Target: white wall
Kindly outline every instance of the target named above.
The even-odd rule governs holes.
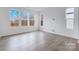
[[[44,16],[44,26],[41,26],[41,30],[48,32],[57,34],[66,36],[75,38],[79,39],[78,30],[78,8],[75,8],[75,16],[74,29],[73,30],[69,30],[66,28],[66,24],[65,13],[65,9],[67,9],[63,7],[59,8],[53,8],[55,7],[51,8],[46,8],[42,10],[41,9],[41,14],[45,15]],[[55,19],[54,21],[52,20]]]
[[[15,28],[10,26],[10,22],[9,13],[9,9],[11,9],[11,7],[6,7],[8,8],[3,7],[5,8],[0,7],[0,36],[3,36],[15,34],[25,32],[38,30],[38,13],[34,11],[29,10],[26,8],[21,7],[23,8],[19,8],[17,7],[18,10],[27,11],[28,12],[29,11],[33,12],[33,13],[35,16],[35,23],[34,27],[30,27],[24,26],[15,27]]]
[[[79,20],[78,15],[79,17],[78,12],[79,14],[79,9],[77,8],[75,8],[75,17],[74,28],[75,29],[71,30],[66,29],[66,24],[65,13],[65,9],[67,8],[61,7],[57,8],[59,7],[55,8],[57,7],[50,7],[52,8],[46,7],[47,8],[42,7],[36,8],[38,7],[34,8],[36,7],[32,8],[27,8],[29,9],[25,8],[17,8],[18,10],[27,11],[32,11],[30,12],[34,13],[35,17],[36,22],[35,20],[35,25],[36,26],[32,27],[22,26],[24,27],[20,26],[16,28],[13,28],[11,27],[9,21],[10,23],[9,14],[8,16],[8,11],[10,8],[9,7],[7,8],[3,7],[5,8],[0,8],[0,36],[4,36],[14,34],[25,32],[32,31],[40,29],[40,30],[45,31],[51,33],[62,35],[71,37],[79,39],[79,25],[78,27],[79,23]],[[44,26],[39,26],[40,24],[40,14],[43,14],[44,16]],[[54,19],[56,20],[53,20]]]
[[[79,7],[78,10],[77,14],[78,12],[78,37],[79,35]]]

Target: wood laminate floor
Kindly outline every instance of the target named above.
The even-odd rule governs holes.
[[[79,51],[79,44],[78,42],[77,44],[78,40],[66,37],[58,35],[48,33],[39,31],[35,31],[37,32],[33,32],[21,34],[15,35],[4,37],[3,36],[0,40],[0,51]]]

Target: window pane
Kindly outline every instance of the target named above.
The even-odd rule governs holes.
[[[30,26],[34,26],[34,16],[32,14],[29,18],[29,24]]]
[[[28,20],[21,20],[21,25],[24,26],[28,26]]]
[[[75,12],[74,8],[67,8],[66,11],[66,28],[72,30],[73,30],[74,26],[74,10]]]
[[[34,20],[29,20],[30,22],[30,26],[34,26]]]
[[[11,26],[19,26],[19,21],[17,20],[15,21],[11,21]]]
[[[16,9],[11,9],[10,8],[9,13],[11,24],[9,25],[14,26],[19,26],[19,21],[18,17],[20,17],[20,12]]]

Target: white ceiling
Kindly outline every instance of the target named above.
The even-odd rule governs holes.
[[[48,7],[28,7],[28,9],[30,9],[34,11],[42,11],[46,9]]]

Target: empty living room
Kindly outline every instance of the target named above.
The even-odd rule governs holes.
[[[77,7],[0,7],[0,51],[79,51],[79,8]]]

